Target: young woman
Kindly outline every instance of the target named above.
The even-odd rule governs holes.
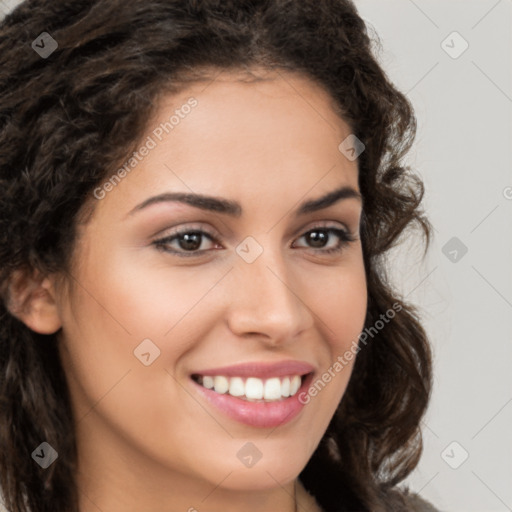
[[[373,56],[365,26],[350,0],[182,1],[162,0],[26,0],[0,23],[0,278],[2,298],[0,309],[0,482],[7,510],[13,512],[330,511],[382,511],[435,510],[419,497],[397,486],[417,465],[421,451],[420,423],[432,388],[430,346],[413,307],[398,296],[386,279],[382,258],[407,227],[417,224],[428,238],[429,224],[420,209],[423,185],[401,162],[414,139],[415,119],[409,101],[391,84]]]

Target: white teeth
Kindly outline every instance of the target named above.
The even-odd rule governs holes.
[[[250,377],[245,380],[241,377],[211,376],[201,376],[198,381],[207,389],[212,389],[216,392],[222,394],[226,393],[232,396],[244,398],[248,400],[266,400],[271,401],[280,400],[295,395],[298,391],[303,380],[300,375],[282,377],[281,378],[275,377],[264,380],[259,378]]]
[[[226,393],[228,391],[229,387],[229,382],[227,378],[223,376],[215,376],[214,379],[214,388],[215,392],[222,394]]]
[[[245,394],[245,389],[243,380],[239,377],[234,377],[230,379],[229,391],[228,391],[230,395],[237,397],[242,396]]]
[[[213,389],[214,387],[214,381],[213,377],[209,376],[204,376],[203,378],[202,385],[207,388],[209,389]]]
[[[289,377],[285,377],[282,381],[281,386],[281,393],[283,397],[289,397],[290,395],[290,379]]]
[[[291,379],[290,386],[290,395],[292,396],[297,392],[301,385],[301,379],[299,376],[295,376]]]
[[[272,378],[267,380],[266,381],[264,387],[264,398],[267,400],[273,400],[280,399],[282,395],[281,394],[281,383],[279,378]]]
[[[249,399],[263,399],[263,394],[264,386],[262,380],[257,378],[248,378],[245,385],[245,396]]]

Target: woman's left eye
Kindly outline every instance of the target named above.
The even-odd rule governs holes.
[[[205,238],[212,242],[218,243],[214,236],[207,232],[197,229],[180,230],[161,239],[155,240],[153,243],[157,248],[166,252],[182,257],[198,257],[208,251],[208,249],[203,249],[199,250],[202,245]],[[327,254],[340,252],[349,243],[357,239],[347,231],[338,227],[320,226],[309,230],[301,236],[298,240],[303,239],[307,240],[313,252]],[[334,236],[339,240],[329,247],[329,243]]]
[[[328,254],[340,252],[347,244],[356,240],[356,238],[349,232],[343,229],[335,227],[314,227],[299,238],[306,238],[313,244],[313,248],[316,252],[320,252]],[[333,233],[338,238],[338,242],[333,246],[326,249],[327,241],[331,240]]]

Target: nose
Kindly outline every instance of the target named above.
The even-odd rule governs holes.
[[[242,337],[258,337],[269,346],[281,346],[293,341],[302,332],[310,328],[314,323],[314,315],[308,304],[306,288],[301,283],[308,283],[307,275],[303,280],[294,278],[292,273],[282,262],[282,258],[271,256],[267,250],[252,264],[240,260],[233,270],[231,278],[229,306],[227,317],[228,326],[235,335]]]

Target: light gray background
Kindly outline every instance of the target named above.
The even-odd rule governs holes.
[[[424,455],[416,470],[406,482],[442,510],[452,512],[499,512],[512,510],[512,288],[512,0],[356,0],[360,13],[381,39],[380,61],[392,80],[411,100],[415,108],[419,126],[415,147],[408,162],[422,177],[426,185],[425,207],[434,227],[434,238],[427,257],[423,260],[418,238],[410,237],[390,257],[397,286],[406,299],[419,305],[424,323],[433,343],[435,359],[435,386],[429,411],[424,423]],[[455,55],[462,48],[463,40],[449,35],[456,30],[469,46],[457,59],[449,56],[443,47]],[[20,1],[0,0],[0,15],[12,9]],[[445,246],[455,236],[460,246]],[[464,255],[460,243],[468,248]]]

